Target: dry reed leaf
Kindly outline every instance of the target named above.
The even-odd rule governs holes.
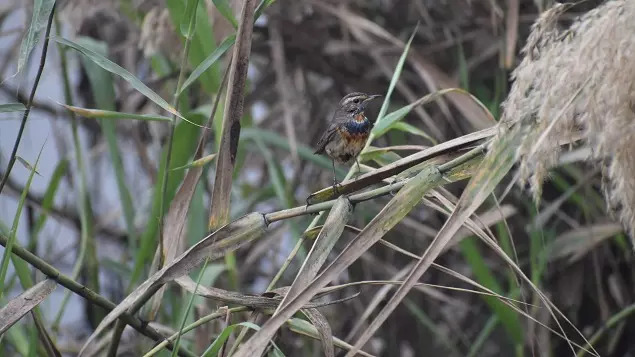
[[[348,221],[352,215],[353,207],[348,198],[344,196],[340,196],[331,209],[327,218],[310,251],[299,270],[294,281],[279,307],[278,310],[290,299],[296,297],[298,292],[305,288],[313,280],[324,263],[335,244],[342,234]]]
[[[311,308],[307,309],[302,310],[311,323],[317,330],[318,334],[324,350],[324,357],[333,357],[335,356],[332,331],[328,322],[324,315],[319,312],[316,308]]]
[[[280,304],[281,298],[276,298],[250,295],[246,295],[235,292],[213,287],[207,287],[199,284],[196,289],[197,284],[188,276],[183,276],[175,279],[175,282],[184,289],[189,292],[197,295],[227,304],[235,304],[248,307],[262,309],[271,309],[275,308]]]
[[[210,231],[229,222],[229,213],[232,179],[241,126],[240,121],[243,115],[244,93],[250,54],[255,9],[257,4],[257,0],[245,0],[243,7],[235,45],[233,49],[233,55],[229,74],[228,87],[224,114],[222,134],[216,165],[214,186],[212,195],[209,225]]]
[[[593,249],[597,245],[609,238],[614,236],[622,231],[622,225],[615,223],[598,224],[577,228],[564,233],[555,240],[549,250],[549,259],[553,260],[567,258],[567,263],[572,263],[580,259]]]
[[[170,205],[163,228],[164,231],[162,235],[164,251],[159,253],[163,255],[163,259],[164,265],[169,265],[182,250],[185,244],[187,217],[191,201],[199,179],[202,173],[202,167],[193,167],[187,173],[182,184],[176,193]],[[165,288],[163,286],[151,299],[149,311],[145,315],[148,320],[153,320],[160,307]]]
[[[30,288],[18,296],[10,300],[0,311],[0,336],[5,332],[25,315],[42,302],[47,297],[51,294],[57,285],[57,282],[51,279],[47,279]]]
[[[287,322],[289,329],[294,332],[308,336],[315,339],[319,339],[318,333],[315,327],[308,322],[304,320],[297,318],[290,318]],[[334,336],[333,339],[334,345],[342,349],[347,350],[351,348],[352,346],[344,341]],[[372,357],[374,356],[364,351],[359,351],[359,355],[367,357]]]
[[[95,339],[99,335],[124,312],[134,313],[164,284],[187,274],[207,259],[212,260],[224,256],[228,251],[232,251],[262,235],[268,224],[261,213],[252,213],[242,217],[223,227],[208,236],[179,256],[173,262],[166,266],[146,280],[130,294],[105,317],[87,340],[79,353],[80,357]]]

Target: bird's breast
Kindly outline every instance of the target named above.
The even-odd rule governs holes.
[[[371,127],[371,123],[363,114],[359,114],[353,119],[346,122],[344,126],[347,132],[352,135],[369,134]]]
[[[355,120],[351,120],[344,124],[339,131],[345,146],[350,150],[356,154],[363,148],[369,136],[371,128],[371,123],[367,120],[362,122],[358,122]]]

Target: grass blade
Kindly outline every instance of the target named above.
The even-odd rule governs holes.
[[[42,31],[46,28],[48,20],[55,5],[55,0],[35,0],[33,6],[33,10],[31,22],[21,43],[17,65],[17,73],[21,72],[26,64],[29,56],[39,40]]]
[[[32,239],[35,240],[33,237],[37,236],[43,227],[47,219],[49,211],[53,205],[53,203],[57,190],[62,179],[65,175],[68,169],[69,163],[68,159],[62,159],[57,165],[52,175],[43,197],[41,211],[32,230]]]
[[[387,111],[390,103],[390,99],[396,85],[399,79],[405,63],[412,42],[416,33],[417,33],[419,24],[417,24],[404,48],[393,73],[390,83],[375,124],[376,125],[382,122]],[[374,137],[371,132],[371,136],[368,140],[368,143],[370,143]]]
[[[237,327],[241,326],[254,329],[255,330],[259,329],[259,326],[249,322],[243,322],[237,324],[231,325],[224,328],[220,335],[216,338],[213,342],[202,354],[203,357],[217,357],[220,350],[231,334]]]
[[[34,164],[26,183],[24,189],[21,194],[16,212],[14,216],[13,223],[9,234],[9,238],[5,247],[4,252],[0,266],[0,300],[5,292],[5,280],[8,269],[9,261],[11,256],[12,248],[17,239],[18,224],[19,224],[26,198],[30,188],[44,145],[43,144],[38,154],[35,164]]]
[[[326,219],[323,227],[313,245],[307,257],[304,261],[295,279],[276,312],[288,301],[296,297],[298,293],[308,286],[317,274],[329,255],[336,242],[340,237],[343,232],[345,227],[353,212],[353,206],[346,196],[341,196],[335,203]],[[308,309],[305,313],[320,333],[320,335],[325,355],[330,357],[334,356],[331,328],[326,320],[319,312]]]
[[[7,103],[3,104],[0,104],[0,113],[18,112],[27,110],[26,109],[26,107],[21,103]]]
[[[261,329],[258,325],[248,322],[244,322],[229,326],[223,330],[223,333],[215,340],[213,344],[209,346],[202,356],[206,357],[213,356],[217,356],[220,349],[231,333],[235,328],[240,326],[249,328],[257,331]],[[278,346],[272,341],[271,342],[274,349],[275,356],[284,356]],[[226,335],[224,334],[227,329]]]
[[[208,261],[209,263],[209,258],[207,258],[204,263],[202,268],[198,276],[194,290],[191,294],[188,304],[183,314],[182,318],[181,323],[178,330],[175,342],[175,348],[172,352],[172,357],[176,357],[177,353],[177,349],[180,343],[180,339],[187,320],[189,314],[195,298],[198,287],[200,286],[201,280],[207,267]]]
[[[24,159],[21,157],[16,155],[16,160],[20,162],[23,166],[25,168],[29,171],[34,171],[36,175],[37,175],[41,177],[42,175]]]
[[[216,46],[216,42],[214,38],[214,32],[208,17],[207,6],[206,2],[199,1],[195,17],[196,17],[194,31],[188,36],[184,37],[185,41],[190,41],[190,49],[187,55],[187,60],[192,69],[197,67],[207,56],[213,52]],[[165,3],[170,14],[174,28],[178,29],[185,24],[189,24],[188,10],[186,1],[178,0],[167,0]],[[202,74],[201,87],[209,94],[214,94],[219,91],[220,77],[218,66],[213,65]]]
[[[65,46],[72,48],[85,56],[93,62],[105,70],[120,77],[130,84],[134,88],[138,90],[142,94],[159,106],[170,113],[182,119],[186,120],[179,112],[159,95],[153,91],[131,73],[117,64],[111,61],[104,56],[75,42],[62,38],[56,36],[55,41]]]
[[[145,114],[125,113],[114,111],[109,110],[93,109],[84,108],[68,105],[64,105],[64,107],[73,112],[84,117],[88,118],[111,119],[131,119],[149,121],[165,121],[170,122],[173,120],[171,118],[163,116],[150,114]]]
[[[255,19],[258,19],[264,10],[277,0],[261,0],[261,1],[256,9],[255,15]]]
[[[374,137],[379,137],[383,135],[391,129],[395,123],[399,122],[402,119],[414,108],[420,105],[429,103],[437,99],[446,94],[455,92],[462,93],[467,93],[463,89],[455,88],[448,88],[431,93],[406,106],[403,107],[387,115],[375,124],[372,130]]]
[[[422,130],[408,123],[404,122],[399,122],[392,125],[392,129],[398,130],[422,137],[426,139],[435,145],[439,143],[432,137],[426,133]]]
[[[235,29],[239,28],[238,27],[238,23],[227,0],[213,0],[213,2],[215,6],[221,15],[230,22]]]
[[[231,35],[225,39],[222,43],[193,70],[189,77],[185,80],[179,93],[179,95],[193,83],[206,71],[235,43],[236,37],[235,35]]]
[[[182,36],[186,38],[186,39],[191,38],[194,32],[195,26],[190,26],[191,19],[195,19],[198,5],[198,0],[185,0],[186,6],[184,14],[181,20],[182,20],[179,26],[180,31]]]

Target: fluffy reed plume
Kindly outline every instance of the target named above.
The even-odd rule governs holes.
[[[634,109],[635,89],[635,0],[612,0],[581,16],[567,29],[558,28],[558,19],[571,5],[557,4],[541,16],[533,26],[531,34],[523,51],[524,58],[513,74],[514,82],[511,92],[504,105],[502,133],[509,135],[513,133],[521,134],[522,142],[518,150],[522,182],[530,182],[532,192],[537,199],[540,195],[542,182],[547,174],[547,170],[556,163],[562,145],[568,143],[581,134],[591,148],[594,157],[605,169],[605,193],[609,208],[618,214],[626,229],[632,236],[635,231],[635,114]]]

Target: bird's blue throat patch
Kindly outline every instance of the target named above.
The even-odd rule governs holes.
[[[370,122],[367,118],[363,117],[364,119],[360,121],[356,119],[348,121],[345,125],[347,131],[351,134],[358,134],[365,133],[369,131],[371,126]]]

